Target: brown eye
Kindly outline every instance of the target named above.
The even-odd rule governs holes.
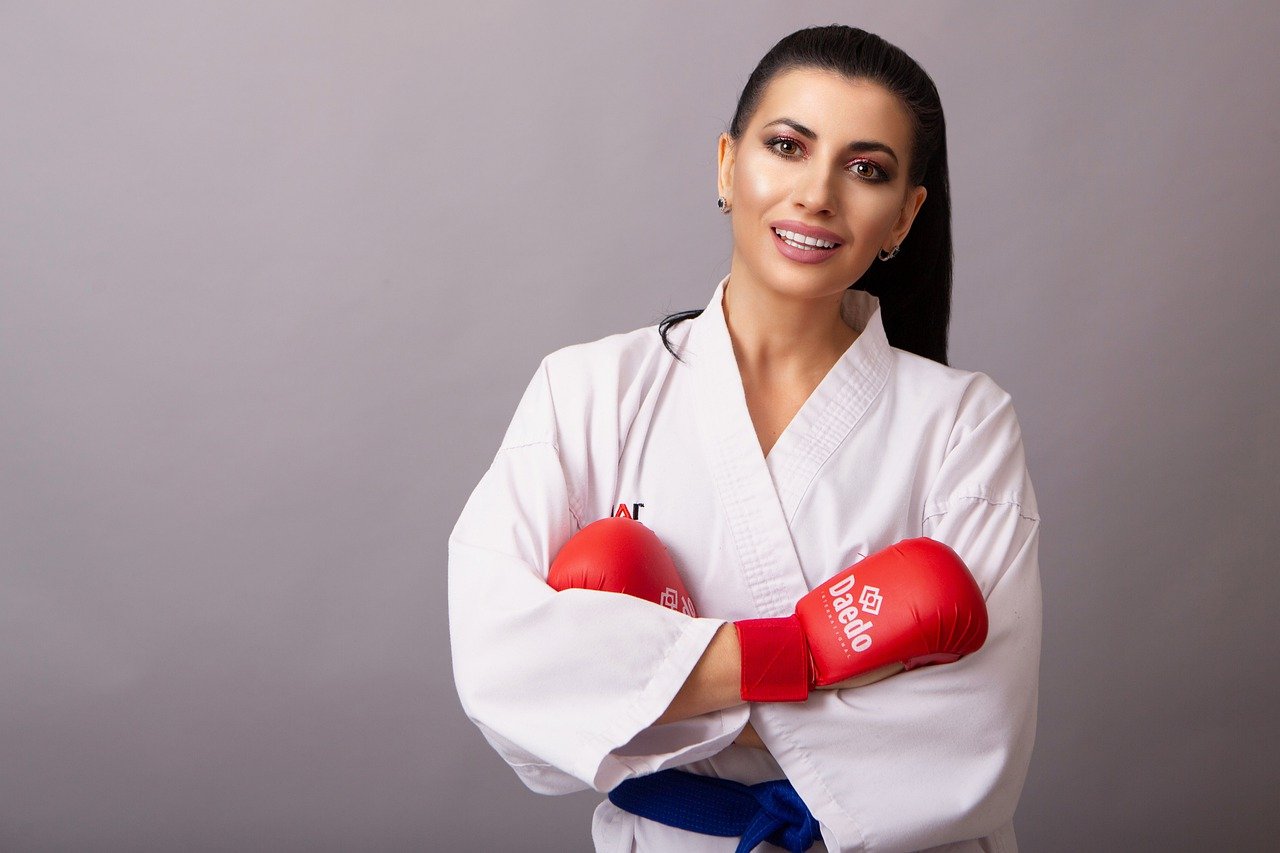
[[[889,179],[887,173],[875,164],[869,161],[862,160],[854,163],[852,168],[859,176],[871,181],[885,181]]]
[[[798,144],[792,139],[784,137],[776,137],[766,142],[766,147],[783,157],[789,157],[798,151]],[[785,146],[790,146],[790,150],[780,150],[779,146]]]

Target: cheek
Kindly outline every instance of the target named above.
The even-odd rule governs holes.
[[[754,157],[746,162],[741,162],[735,176],[735,204],[740,202],[747,207],[758,207],[770,205],[786,195],[787,190],[784,172],[777,163],[758,157]]]
[[[890,230],[897,222],[900,217],[901,211],[901,207],[896,196],[882,204],[878,211],[877,222],[882,229],[886,231]]]
[[[851,193],[848,199],[848,208],[861,228],[871,232],[888,232],[896,222],[901,209],[897,195],[882,191],[869,191],[865,190]]]

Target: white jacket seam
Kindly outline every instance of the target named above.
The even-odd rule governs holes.
[[[1042,520],[1037,516],[1028,515],[1024,512],[1022,502],[1014,498],[1000,499],[994,499],[985,495],[977,494],[962,494],[953,496],[943,501],[935,501],[931,503],[934,507],[941,506],[942,508],[932,512],[927,512],[922,521],[927,523],[930,519],[945,515],[953,509],[951,503],[962,501],[979,501],[984,502],[991,506],[1012,506],[1017,508],[1020,518],[1034,522],[1038,522]]]

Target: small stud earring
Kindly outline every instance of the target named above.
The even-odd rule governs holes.
[[[719,196],[717,200],[717,205],[722,213],[728,214],[731,206],[723,196]]]

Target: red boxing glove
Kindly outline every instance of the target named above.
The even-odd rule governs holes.
[[[641,522],[622,517],[599,519],[586,526],[567,541],[554,559],[548,573],[547,584],[559,591],[570,588],[591,589],[629,594],[696,617],[696,610],[669,554],[659,538]]]
[[[908,671],[924,665],[950,663],[981,648],[989,630],[983,594],[960,557],[945,544],[922,537],[904,540],[853,564],[801,598],[791,617],[745,620],[735,622],[742,650],[741,697],[748,701],[805,701],[811,687],[835,684],[890,664],[902,663]]]

